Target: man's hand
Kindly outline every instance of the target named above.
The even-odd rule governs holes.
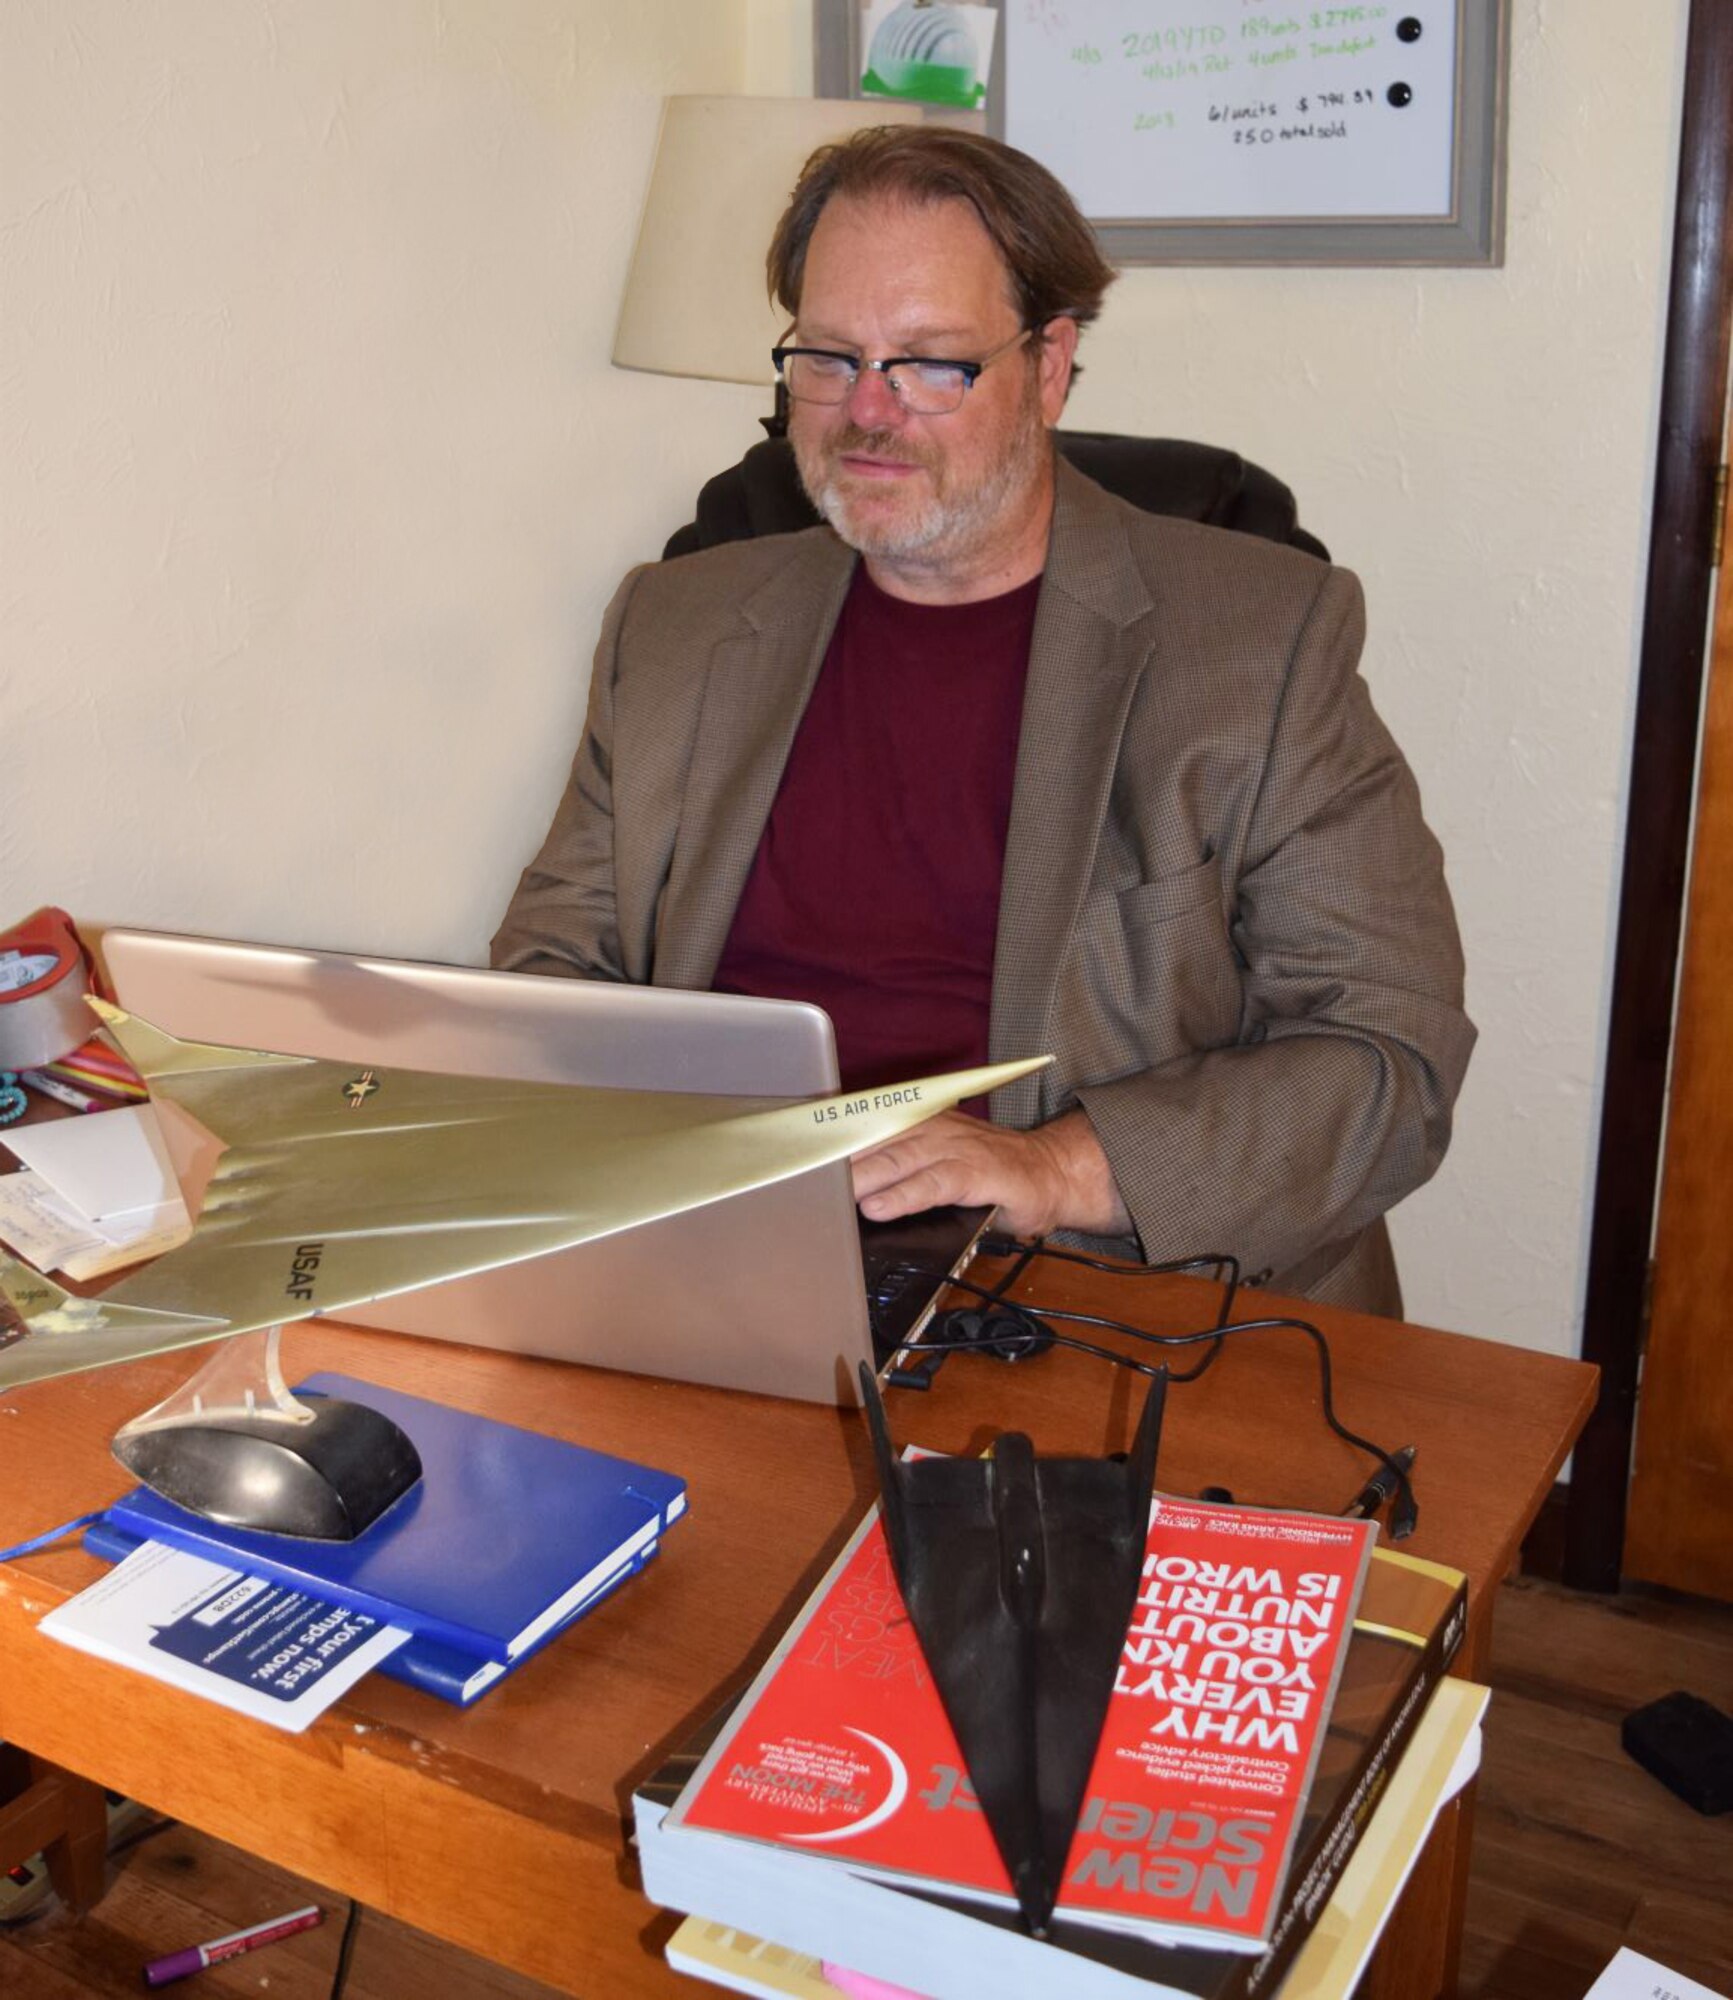
[[[955,1111],[942,1113],[887,1145],[861,1155],[852,1162],[855,1195],[863,1215],[872,1220],[886,1220],[941,1205],[997,1206],[999,1226],[1022,1238],[1066,1228],[1101,1235],[1130,1234],[1132,1226],[1104,1154],[1085,1113],[1078,1109],[1032,1131],[1013,1131]]]

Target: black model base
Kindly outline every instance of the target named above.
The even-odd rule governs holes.
[[[310,1422],[293,1423],[272,1415],[224,1415],[170,1421],[115,1438],[114,1455],[145,1484],[179,1506],[226,1526],[328,1541],[352,1540],[421,1479],[421,1462],[412,1441],[394,1422],[367,1406],[342,1400],[308,1397],[304,1407],[314,1412]]]

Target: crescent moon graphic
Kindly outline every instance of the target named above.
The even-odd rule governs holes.
[[[885,1822],[900,1808],[908,1793],[908,1776],[902,1759],[888,1744],[865,1731],[846,1725],[848,1732],[870,1745],[884,1757],[890,1773],[890,1789],[881,1805],[863,1818],[829,1830],[786,1834],[787,1839],[809,1844],[830,1843],[855,1838]]]

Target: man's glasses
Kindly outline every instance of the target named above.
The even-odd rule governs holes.
[[[986,366],[1024,344],[1034,331],[1027,327],[977,361],[947,360],[908,356],[869,361],[850,353],[796,346],[778,346],[772,350],[772,360],[791,399],[821,405],[841,405],[854,390],[863,370],[878,373],[906,411],[913,415],[934,416],[955,412]]]

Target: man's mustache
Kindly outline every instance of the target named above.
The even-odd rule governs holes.
[[[904,464],[911,463],[930,469],[932,461],[926,452],[898,433],[890,430],[875,431],[849,426],[827,444],[827,454],[833,461],[842,456],[872,458]]]

